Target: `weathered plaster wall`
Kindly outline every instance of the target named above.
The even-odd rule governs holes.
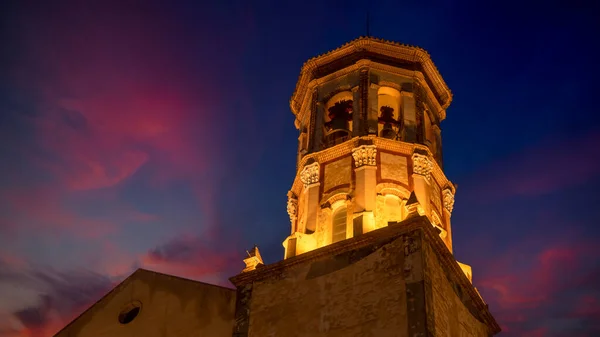
[[[257,337],[276,336],[346,337],[351,336],[399,336],[400,331],[407,331],[406,292],[402,274],[404,260],[401,241],[396,241],[373,252],[366,249],[346,253],[285,270],[280,277],[255,282],[251,290],[249,336]]]
[[[352,167],[352,157],[349,155],[338,160],[325,164],[324,173],[324,183],[323,190],[325,194],[331,191],[336,187],[344,185],[350,185],[351,181]]]
[[[129,337],[133,336],[156,337],[167,337],[204,336],[219,337],[231,336],[235,303],[235,290],[209,285],[145,271],[138,271],[127,281],[108,295],[59,333],[56,337]],[[139,314],[131,323],[123,325],[119,323],[118,316],[123,307],[134,300],[142,302],[142,308]]]
[[[405,185],[409,185],[408,172],[408,158],[405,156],[397,155],[385,152],[381,152],[380,157],[381,179],[386,180],[391,180],[399,182]]]

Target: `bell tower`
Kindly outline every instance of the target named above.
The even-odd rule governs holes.
[[[426,216],[451,253],[452,249],[451,215],[454,202],[455,187],[444,174],[442,156],[441,123],[452,100],[452,94],[426,51],[420,48],[363,36],[339,48],[309,60],[303,65],[297,85],[290,102],[299,134],[296,177],[288,194],[287,208],[290,218],[290,234],[283,242],[286,259],[385,227],[391,222],[399,222],[416,215]],[[470,267],[461,265],[464,271],[470,276]]]

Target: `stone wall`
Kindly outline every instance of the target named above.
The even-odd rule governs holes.
[[[400,241],[396,241],[378,249],[368,248],[346,253],[285,270],[280,277],[267,279],[253,284],[250,303],[250,320],[248,336],[264,337],[269,336],[326,336],[331,337],[366,336],[398,336],[398,331],[407,331],[406,292],[402,274],[404,258]]]
[[[430,303],[427,304],[433,309],[428,311],[429,319],[433,321],[434,325],[432,336],[465,337],[487,337],[491,335],[486,324],[478,319],[479,314],[468,297],[464,288],[459,285],[456,279],[464,275],[453,275],[446,271],[429,243],[425,243],[422,248],[426,266],[426,278],[429,280],[431,296],[429,296]]]

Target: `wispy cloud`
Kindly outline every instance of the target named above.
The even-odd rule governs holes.
[[[489,201],[513,197],[535,197],[544,195],[567,188],[577,186],[600,176],[600,131],[597,130],[568,139],[563,138],[551,139],[529,148],[517,154],[498,160],[474,173],[465,184],[471,195],[476,196],[486,195],[485,201]]]

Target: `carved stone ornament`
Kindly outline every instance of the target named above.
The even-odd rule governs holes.
[[[354,159],[356,167],[360,167],[364,165],[372,166],[376,166],[376,155],[377,151],[375,145],[362,145],[352,150],[352,155]]]
[[[413,164],[413,173],[424,176],[428,180],[430,179],[430,175],[433,168],[433,164],[429,157],[415,152],[412,156]]]
[[[448,211],[448,212],[452,213],[453,208],[454,204],[454,195],[450,189],[444,189],[443,192],[443,201],[444,209],[445,207]]]
[[[300,174],[300,178],[302,182],[303,182],[305,187],[307,187],[312,184],[318,183],[319,181],[319,164],[316,162],[309,165],[305,166]]]
[[[294,222],[297,217],[298,205],[298,200],[294,198],[288,198],[287,207],[287,211],[291,222]]]

